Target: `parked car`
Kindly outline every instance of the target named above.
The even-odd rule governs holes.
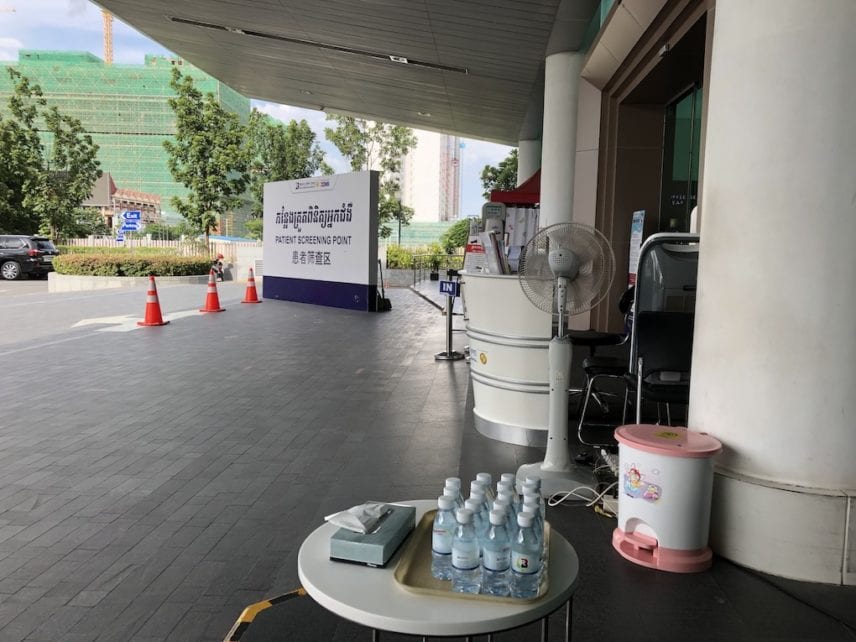
[[[10,280],[18,279],[24,274],[36,277],[46,276],[48,272],[53,270],[53,258],[60,253],[49,238],[26,235],[0,235],[0,275],[3,279]]]

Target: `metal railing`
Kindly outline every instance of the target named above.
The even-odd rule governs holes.
[[[419,254],[412,257],[413,284],[414,286],[425,279],[427,274],[429,279],[432,273],[437,273],[441,279],[449,269],[459,270],[463,268],[464,255],[460,254],[448,254],[444,255],[428,254]]]

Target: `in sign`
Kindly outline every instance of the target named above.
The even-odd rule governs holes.
[[[439,281],[440,293],[443,294],[454,297],[459,297],[459,281]]]

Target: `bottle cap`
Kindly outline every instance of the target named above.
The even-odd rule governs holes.
[[[495,526],[504,525],[506,522],[506,515],[504,511],[500,510],[492,510],[489,515],[490,524]]]
[[[527,511],[523,511],[517,515],[517,522],[518,526],[522,528],[531,527],[533,522],[533,515]]]
[[[516,481],[516,477],[514,473],[502,473],[500,479],[502,481],[514,485]]]
[[[533,475],[527,475],[525,482],[531,482],[535,483],[538,489],[540,490],[541,486],[541,478],[537,476]]]
[[[447,487],[451,486],[460,489],[461,487],[461,482],[460,478],[456,477],[450,477],[445,479],[445,484]]]
[[[448,496],[444,495],[445,496],[438,497],[437,503],[438,505],[438,509],[443,510],[451,510],[454,506],[454,502],[452,498]]]
[[[503,490],[497,494],[497,499],[501,499],[507,501],[509,505],[512,505],[514,498],[512,494],[507,491]]]
[[[473,489],[470,494],[470,498],[477,498],[480,503],[484,502],[485,496],[484,490],[480,488],[476,489]]]
[[[470,491],[471,493],[476,489],[483,491],[484,487],[483,483],[479,480],[475,480],[471,482],[470,487]]]
[[[476,480],[482,483],[487,487],[490,487],[492,484],[492,477],[490,473],[485,472],[481,472],[476,475]]]
[[[524,496],[528,494],[533,494],[540,495],[540,488],[535,482],[527,481],[522,484],[521,487],[522,493]]]
[[[468,524],[472,523],[473,519],[473,511],[465,508],[457,510],[456,514],[456,518],[459,524]]]
[[[492,508],[494,510],[501,510],[507,513],[510,507],[510,506],[507,500],[502,499],[498,499],[494,500]]]
[[[443,495],[451,498],[453,502],[457,501],[459,497],[458,491],[454,488],[446,487],[443,491]]]
[[[473,511],[474,514],[480,510],[481,505],[481,501],[472,497],[465,500],[464,507],[469,510]]]
[[[539,495],[525,495],[524,498],[523,504],[525,507],[532,506],[536,510],[540,510],[540,499],[541,499]]]

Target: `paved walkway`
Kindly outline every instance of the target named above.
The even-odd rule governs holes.
[[[297,585],[295,555],[302,538],[327,514],[370,498],[435,496],[437,483],[457,470],[468,380],[465,362],[436,364],[432,354],[443,349],[443,316],[408,289],[388,291],[394,310],[385,314],[369,314],[272,301],[259,305],[232,305],[226,312],[176,320],[171,325],[122,333],[100,333],[43,346],[29,345],[0,376],[3,402],[0,423],[0,640],[221,640],[245,605]],[[186,307],[198,304],[199,293],[192,289]]]
[[[369,499],[435,498],[446,475],[469,479],[483,469],[496,474],[536,460],[544,453],[487,440],[473,430],[467,362],[434,362],[433,355],[445,348],[445,317],[408,288],[387,290],[394,309],[386,314],[369,314],[276,301],[240,306],[238,287],[223,287],[224,314],[194,314],[204,297],[198,288],[177,287],[160,290],[163,312],[182,311],[169,326],[108,333],[71,325],[82,316],[142,315],[144,292],[3,300],[0,385],[0,640],[78,641],[221,640],[246,605],[297,588],[296,555],[301,541],[328,514]],[[581,581],[574,608],[574,635],[581,640],[854,640],[854,588],[826,587],[762,577],[717,558],[710,572],[697,575],[660,574],[625,562],[609,546],[615,521],[582,508],[548,508],[548,519],[577,549],[581,562]],[[246,642],[364,640],[369,633],[304,599],[264,611],[242,639]],[[536,630],[498,635],[506,642],[538,639]],[[14,338],[13,317],[33,328]],[[456,332],[456,348],[466,341]]]

